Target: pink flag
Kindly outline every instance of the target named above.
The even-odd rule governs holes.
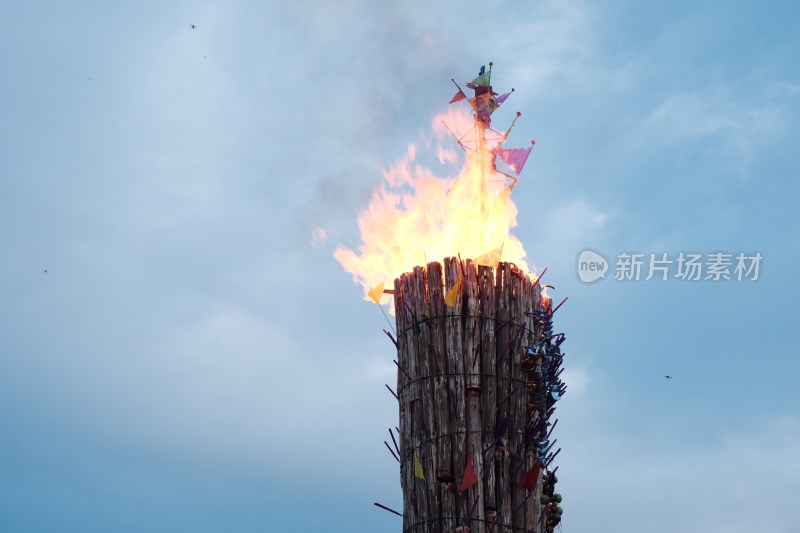
[[[508,149],[501,148],[497,150],[497,154],[505,163],[509,165],[516,174],[519,175],[531,151],[533,146],[529,148],[525,149],[520,148]]]

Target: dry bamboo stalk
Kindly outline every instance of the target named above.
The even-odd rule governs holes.
[[[464,273],[466,312],[464,332],[465,336],[464,353],[467,424],[466,453],[472,460],[473,468],[478,479],[482,478],[483,466],[480,457],[482,446],[482,429],[480,396],[481,382],[479,353],[481,332],[480,327],[479,290],[475,265],[467,259]],[[467,490],[466,497],[470,529],[472,533],[484,533],[485,529],[483,521],[484,509],[483,484],[479,482]]]
[[[513,388],[510,379],[510,367],[509,360],[510,348],[509,344],[512,338],[513,329],[510,305],[510,266],[504,263],[498,269],[496,282],[498,331],[497,336],[497,359],[498,391],[496,413],[496,439],[500,440],[495,447],[497,451],[495,461],[495,467],[497,479],[497,492],[498,496],[497,507],[500,525],[511,524],[511,509],[510,494],[506,487],[510,484],[509,472],[507,426],[510,420],[510,401]],[[495,528],[494,532],[504,530]]]
[[[495,415],[497,398],[496,357],[496,309],[495,276],[494,269],[482,265],[478,270],[481,299],[480,306],[481,318],[481,334],[482,410],[482,425],[483,429],[482,440],[483,449],[482,460],[483,465],[484,511],[484,517],[488,519],[486,511],[489,505],[496,509],[497,499],[496,479],[494,465],[494,447],[490,446],[494,440]]]
[[[512,269],[511,283],[513,304],[511,312],[514,316],[515,340],[512,346],[510,370],[510,376],[514,380],[512,386],[517,391],[511,398],[511,412],[512,424],[510,428],[510,465],[511,469],[510,480],[512,523],[515,528],[524,528],[524,513],[517,511],[525,497],[525,491],[517,486],[516,481],[526,473],[523,469],[525,458],[525,452],[523,444],[523,437],[527,420],[525,409],[525,401],[526,389],[523,383],[526,379],[521,367],[521,359],[523,351],[525,331],[525,302],[524,285],[529,283],[518,270]]]
[[[422,316],[425,312],[425,290],[424,285],[426,281],[422,268],[416,266],[411,281],[412,300],[409,304],[411,308],[412,318],[412,327],[411,336],[415,362],[415,373],[411,375],[415,378],[416,397],[413,401],[412,417],[414,430],[413,441],[423,475],[427,472],[430,479],[430,447],[423,444],[430,438],[430,419],[427,412],[433,408],[431,398],[426,394],[427,360],[427,349],[420,341],[422,327],[420,323]],[[414,474],[414,489],[419,505],[418,512],[430,520],[432,515],[429,506],[429,480]]]
[[[428,287],[430,304],[430,334],[429,355],[434,362],[432,366],[435,376],[433,383],[433,395],[437,408],[435,413],[434,434],[436,441],[432,444],[435,446],[438,463],[435,471],[439,513],[442,531],[452,531],[456,522],[448,517],[448,511],[453,508],[453,479],[450,437],[452,431],[450,421],[447,375],[447,363],[445,357],[445,330],[443,280],[441,263],[431,261],[428,265]]]
[[[410,295],[407,276],[395,280],[395,304],[396,326],[398,337],[398,370],[397,391],[400,404],[399,429],[401,469],[401,485],[403,492],[403,527],[404,531],[416,523],[416,506],[413,487],[411,479],[412,469],[407,467],[412,452],[411,435],[411,383],[407,375],[410,344],[407,340],[407,329],[409,325],[409,316],[405,307],[407,299]]]
[[[458,292],[454,308],[448,307],[446,312],[448,316],[446,342],[447,350],[451,399],[453,406],[452,423],[455,428],[452,453],[453,457],[453,469],[456,483],[460,482],[466,463],[466,404],[464,380],[463,341],[463,323],[462,319],[463,301],[463,290]],[[444,258],[445,272],[446,292],[453,288],[462,276],[462,267],[457,258]],[[467,527],[466,515],[468,508],[464,495],[455,491],[457,527]]]

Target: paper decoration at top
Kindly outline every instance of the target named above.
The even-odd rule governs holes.
[[[425,479],[423,470],[421,462],[419,458],[418,451],[415,449],[413,453],[414,461],[414,468],[416,477],[424,480]]]
[[[473,464],[472,455],[470,454],[467,459],[467,463],[459,487],[459,491],[462,492],[478,483],[478,479],[474,469]]]
[[[474,96],[467,96],[459,85],[453,79],[458,91],[449,103],[459,102],[463,100],[469,103],[472,109],[474,117],[474,124],[471,130],[460,137],[453,134],[459,144],[471,158],[477,155],[483,158],[485,153],[478,154],[479,150],[487,150],[490,161],[489,171],[495,174],[491,182],[502,182],[508,180],[508,186],[503,189],[504,193],[509,193],[519,179],[523,167],[533,148],[504,148],[503,146],[521,113],[517,112],[515,118],[505,132],[492,130],[492,115],[508,98],[516,89],[500,94],[494,91],[491,85],[492,79],[491,62],[488,71],[485,66],[480,68],[479,75],[465,86],[474,91]],[[477,133],[478,138],[491,141],[491,147],[485,143],[475,142],[473,132]],[[510,168],[498,168],[495,163],[498,157]]]
[[[458,279],[451,289],[448,291],[444,299],[445,304],[451,307],[455,307],[460,290],[462,281],[460,277]]]
[[[491,120],[490,118],[492,113],[500,106],[490,92],[486,92],[469,99],[469,100],[479,120],[487,126],[490,124]]]
[[[485,71],[485,66],[482,66],[480,73],[469,85],[476,86],[481,86],[488,87],[490,80],[490,71]]]
[[[500,261],[501,256],[503,248],[502,244],[501,246],[495,249],[489,251],[475,258],[474,261],[477,265],[488,266],[496,269]]]
[[[382,295],[384,290],[384,282],[382,282],[368,291],[368,295],[374,300],[376,304],[380,304]]]

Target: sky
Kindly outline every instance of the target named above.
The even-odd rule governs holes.
[[[394,382],[393,347],[381,331],[387,321],[332,256],[336,245],[359,246],[357,220],[386,169],[431,135],[431,120],[446,109],[454,91],[450,79],[468,82],[491,60],[495,88],[517,90],[493,118],[503,125],[521,111],[514,144],[537,142],[513,197],[519,212],[513,233],[526,247],[529,264],[546,271],[555,299],[570,298],[555,316],[555,329],[567,333],[564,380],[570,388],[556,410],[564,532],[615,531],[622,533],[800,531],[800,387],[796,343],[799,249],[800,38],[798,6],[780,1],[417,2],[55,2],[5,0],[0,6],[0,409],[0,532],[99,531],[400,531],[401,519],[372,505],[403,506],[397,465],[381,443],[397,422],[397,405],[383,385]],[[759,278],[754,280],[615,280],[614,260],[621,253],[761,253]],[[577,256],[584,249],[596,250],[611,263],[607,277],[589,285],[578,278]]]

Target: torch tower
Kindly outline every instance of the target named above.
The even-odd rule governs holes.
[[[475,258],[450,257],[415,268],[394,280],[393,291],[397,331],[397,394],[399,402],[399,444],[395,442],[403,492],[403,533],[442,532],[551,532],[561,522],[561,510],[553,460],[560,451],[552,434],[557,421],[552,420],[556,402],[567,388],[560,380],[564,334],[554,334],[551,320],[556,309],[537,275],[531,274],[509,262],[501,262],[502,247]],[[491,89],[491,64],[466,86],[475,93],[469,98],[460,87],[451,102],[468,101],[474,115],[471,130],[454,136],[471,161],[482,198],[510,193],[533,147],[509,149],[502,147],[520,113],[504,133],[491,129],[491,115],[512,93],[498,94]]]

